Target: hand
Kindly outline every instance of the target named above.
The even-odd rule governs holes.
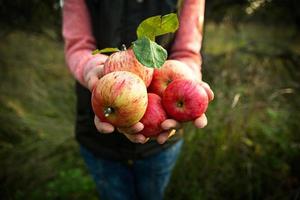
[[[169,138],[173,136],[176,132],[176,130],[181,128],[181,124],[177,121],[173,119],[168,119],[164,121],[163,121],[161,125],[161,126],[164,131],[165,132],[160,133],[157,137],[157,141],[160,145],[161,144],[165,143],[168,139]]]
[[[118,128],[118,131],[124,134],[131,142],[138,143],[143,143],[147,142],[150,138],[147,138],[141,134],[136,134],[141,131],[144,127],[142,123],[138,122],[138,123],[128,128]],[[104,66],[105,65],[101,64],[91,68],[87,68],[84,73],[84,80],[86,83],[87,88],[92,92],[98,79],[102,77],[103,75],[103,68]],[[94,119],[94,123],[97,129],[100,133],[107,134],[114,132],[115,128],[114,126],[109,123],[105,122],[101,122],[97,116],[95,116]]]
[[[138,122],[138,123],[128,128],[118,128],[118,131],[124,134],[131,142],[138,143],[143,143],[147,142],[150,138],[147,138],[141,134],[136,134],[141,131],[144,127],[142,123]],[[84,79],[87,85],[88,89],[92,92],[93,89],[98,79],[103,76],[103,65],[98,65],[90,70],[84,75]],[[97,116],[95,116],[94,121],[96,127],[99,132],[104,134],[108,134],[114,132],[115,128],[114,126],[109,123],[105,122],[101,122]]]
[[[92,92],[93,89],[96,83],[99,79],[100,78],[103,76],[103,69],[104,65],[97,65],[97,66],[89,70],[84,73],[84,80],[88,89]]]
[[[181,128],[182,126],[179,122],[173,119],[168,119],[163,122],[162,121],[161,127],[166,131],[162,133],[157,137],[157,141],[160,145],[161,144],[165,143],[168,139],[174,135],[177,129]],[[196,128],[203,128],[207,125],[208,121],[206,115],[204,114],[194,120],[193,123]],[[214,94],[209,85],[205,82],[200,82],[201,86],[202,85],[206,92],[208,96],[209,101],[212,101],[214,98]]]
[[[141,134],[137,134],[144,128],[144,125],[140,122],[138,122],[138,123],[128,128],[118,128],[118,131],[126,136],[131,142],[137,143],[141,143],[143,144],[145,143],[150,139],[148,138]],[[99,132],[104,134],[108,134],[114,132],[115,128],[114,126],[109,123],[105,122],[101,122],[97,116],[95,116],[94,121],[96,127]]]
[[[138,123],[128,128],[118,128],[118,130],[119,132],[124,134],[131,142],[135,143],[139,143],[143,144],[147,142],[150,138],[147,138],[143,135],[137,132],[143,131],[144,125],[140,122],[138,122]]]

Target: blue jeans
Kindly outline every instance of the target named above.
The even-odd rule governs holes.
[[[183,140],[180,141],[168,148],[156,154],[140,160],[135,160],[129,163],[101,159],[96,157],[88,150],[81,146],[80,149],[81,153],[94,180],[101,200],[135,200],[139,199],[144,200],[163,200],[163,195],[170,178],[172,170],[174,166],[181,148]]]

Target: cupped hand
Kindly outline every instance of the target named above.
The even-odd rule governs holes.
[[[168,119],[163,122],[162,122],[161,126],[164,131],[158,135],[157,140],[158,143],[161,144],[165,143],[166,141],[176,133],[176,131],[182,127],[182,124],[179,122],[173,119]],[[193,121],[193,125],[197,128],[204,128],[207,124],[208,123],[207,118],[205,114],[204,114],[197,118]]]
[[[140,122],[138,122],[138,123],[130,127],[126,128],[117,128],[119,132],[125,135],[131,142],[138,143],[144,143],[146,142],[150,139],[141,134],[137,134],[144,128],[144,125]],[[99,65],[90,70],[84,75],[84,79],[89,90],[92,92],[99,78],[103,76],[103,65]],[[114,132],[115,128],[112,124],[105,122],[100,121],[98,117],[96,116],[95,115],[94,122],[94,123],[97,129],[100,133],[107,134]]]
[[[118,128],[118,131],[126,136],[131,142],[144,144],[150,139],[139,133],[142,129],[143,131],[144,126],[140,121],[134,125],[128,128]],[[168,119],[162,122],[161,126],[164,131],[157,137],[157,141],[160,145],[164,143],[171,137],[176,133],[176,131],[182,127],[181,123],[173,119]],[[98,65],[100,66],[91,70],[86,74],[85,79],[87,83],[89,89],[92,91],[97,81],[102,75],[103,65]],[[96,115],[94,121],[96,127],[99,132],[106,134],[114,132],[115,127],[109,123],[105,122],[101,122]],[[196,128],[203,128],[208,124],[207,118],[205,114],[204,114],[194,120],[193,123]],[[209,101],[212,101],[214,98],[214,94],[209,85],[205,82],[200,82],[206,92],[208,96]]]
[[[168,139],[169,138],[175,134],[177,130],[181,128],[181,124],[177,121],[173,119],[167,119],[161,123],[161,126],[164,131],[157,136],[157,138],[156,138],[158,143],[161,144],[165,143]]]
[[[144,125],[140,122],[139,122],[134,125],[130,127],[126,128],[117,128],[118,131],[126,136],[131,142],[137,143],[141,143],[143,144],[145,143],[150,139],[148,138],[141,134],[137,134],[144,128]],[[101,122],[97,116],[95,116],[94,121],[96,127],[99,132],[105,134],[113,133],[115,129],[115,127],[109,123],[105,122]]]
[[[100,121],[100,120],[95,114],[94,121],[95,126],[100,133],[107,134],[114,132],[115,129],[114,126],[109,123]]]
[[[117,128],[118,131],[126,136],[131,142],[135,143],[139,143],[143,144],[147,142],[150,138],[148,138],[141,134],[138,133],[142,130],[143,130],[144,126],[141,122],[139,122],[134,125],[130,127],[126,128]],[[163,122],[162,122],[161,126],[164,131],[158,135],[156,139],[159,144],[163,144],[164,143],[171,137],[176,133],[176,131],[182,127],[181,123],[173,119],[168,119]],[[114,132],[115,128],[114,126],[109,123],[105,122],[101,122],[97,116],[95,116],[95,118],[94,122],[97,129],[100,133],[107,134]],[[194,126],[198,128],[204,128],[207,124],[207,119],[205,114],[204,114],[193,121]]]
[[[181,123],[173,119],[166,119],[168,120],[163,121],[161,125],[161,126],[164,131],[157,137],[157,141],[159,144],[163,144],[164,143],[171,137],[175,134],[176,130],[180,129],[182,127]],[[193,121],[193,125],[197,128],[203,128],[207,125],[208,121],[206,116],[207,115],[203,114],[201,116],[197,118]],[[212,101],[214,98],[214,94],[209,85],[205,82],[203,82],[201,81],[200,83],[205,90],[207,94],[209,101]]]
[[[150,138],[148,138],[141,134],[139,132],[143,130],[144,126],[141,122],[139,122],[134,125],[128,128],[118,128],[118,130],[119,132],[124,134],[131,142],[135,143],[139,143],[143,144],[147,142]]]

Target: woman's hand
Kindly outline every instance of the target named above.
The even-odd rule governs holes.
[[[144,143],[150,140],[141,134],[137,134],[145,127],[142,123],[138,122],[138,123],[128,128],[118,128],[118,131],[126,136],[131,142],[138,143]],[[85,73],[84,74],[84,79],[89,90],[92,92],[98,79],[102,77],[103,75],[103,65],[99,65],[95,67],[94,67]],[[101,122],[97,116],[95,116],[94,121],[94,123],[97,129],[100,133],[106,134],[113,133],[115,129],[115,128],[112,124],[105,122]]]
[[[131,142],[137,143],[141,143],[143,144],[145,143],[150,139],[148,138],[141,134],[137,134],[144,128],[144,125],[140,122],[139,122],[134,125],[130,127],[126,128],[117,128],[118,131],[126,136]],[[97,116],[95,116],[94,121],[96,127],[99,132],[105,134],[109,134],[114,132],[115,128],[114,126],[109,123],[105,122],[101,122]]]
[[[145,127],[140,121],[138,123],[128,128],[118,128],[118,131],[126,136],[131,142],[145,144],[149,139],[143,135],[138,133]],[[161,144],[165,143],[168,139],[175,134],[176,130],[181,128],[182,126],[180,123],[173,119],[168,119],[162,122],[161,126],[164,131],[157,137],[157,143]],[[95,85],[99,78],[103,76],[103,65],[99,65],[89,70],[89,71],[84,74],[84,79],[88,88],[92,92]],[[99,132],[104,134],[108,134],[114,132],[115,127],[109,123],[105,122],[101,122],[97,116],[95,116],[94,121],[96,127]],[[204,114],[193,121],[193,123],[196,128],[203,128],[208,124],[207,118],[205,114]],[[205,82],[199,82],[205,90],[210,101],[214,99],[214,94],[209,85]]]
[[[161,125],[162,129],[165,130],[163,133],[159,134],[159,136],[157,138],[158,143],[162,144],[166,142],[169,138],[175,134],[176,130],[182,127],[182,125],[177,121],[173,119],[168,119],[164,121],[163,121]],[[208,121],[206,115],[204,114],[194,120],[193,123],[196,128],[203,128],[207,125]],[[209,85],[205,82],[200,82],[200,83],[205,90],[207,94],[209,101],[212,101],[214,98],[214,94]]]

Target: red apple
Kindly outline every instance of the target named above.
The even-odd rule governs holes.
[[[130,72],[122,71],[118,71],[107,74],[97,81],[96,85],[92,93],[92,107],[94,112],[98,118],[102,121],[107,122],[117,127],[129,127],[140,121],[146,111],[148,99],[147,98],[147,92],[146,87],[143,81],[136,75]]]
[[[153,74],[153,70],[154,69],[143,66],[136,58],[134,53],[132,49],[127,49],[129,50],[125,50],[114,53],[109,56],[104,64],[104,74],[107,74],[114,71],[128,71],[133,73],[139,76],[144,82],[147,87],[150,85],[152,78]]]
[[[168,85],[164,93],[163,98],[163,105],[168,115],[172,118],[180,122],[190,121],[195,119],[200,116],[206,111],[208,104],[208,97],[206,92],[204,88],[198,83],[196,81],[184,79],[177,79]]]
[[[164,64],[160,69],[155,69],[154,72],[152,81],[148,89],[148,92],[151,92],[157,94],[162,97],[164,91],[167,87],[173,80],[180,79],[188,79],[195,80],[195,76],[186,64],[176,60],[167,60]]]
[[[148,105],[145,113],[143,117],[140,121],[144,126],[144,128],[140,133],[147,137],[152,137],[156,136],[164,130],[161,127],[161,123],[165,120],[167,119],[167,115],[163,108],[162,103],[161,97],[153,93],[148,93]]]

